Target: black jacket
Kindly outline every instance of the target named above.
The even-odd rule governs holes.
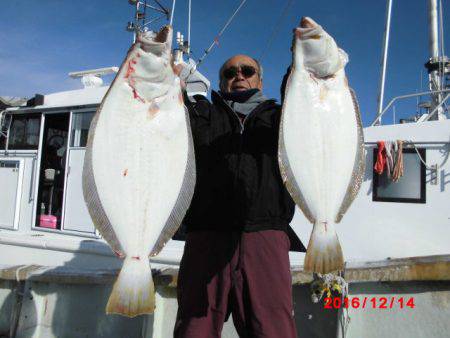
[[[271,229],[290,231],[289,224],[294,215],[295,205],[282,182],[278,165],[278,136],[281,108],[274,100],[267,100],[256,107],[242,122],[238,116],[224,101],[219,94],[212,91],[212,104],[204,96],[195,96],[196,103],[185,100],[189,112],[195,152],[197,179],[193,200],[184,220],[187,232],[196,230],[237,231],[255,231]]]

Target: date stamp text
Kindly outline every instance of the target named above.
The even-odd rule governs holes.
[[[324,309],[338,309],[342,308],[363,309],[367,308],[378,309],[415,309],[414,297],[350,297],[346,297],[343,299],[339,297],[325,297],[324,300]]]

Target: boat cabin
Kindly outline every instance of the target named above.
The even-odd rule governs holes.
[[[87,247],[89,252],[99,252],[109,255],[109,250],[94,227],[85,204],[82,191],[82,172],[89,128],[95,112],[107,90],[108,86],[98,86],[99,81],[90,81],[86,88],[45,95],[38,95],[19,106],[6,108],[1,114],[0,157],[0,245],[7,243],[21,247],[24,240],[33,248],[50,248],[54,246],[55,250],[79,252],[80,246]],[[190,78],[191,83],[188,82],[188,95],[207,94],[209,87],[209,81],[196,71]],[[34,257],[43,256],[41,261],[37,258],[36,262],[53,266],[62,263],[51,253],[44,254],[44,250],[36,250]],[[94,71],[73,74],[80,77],[87,75],[91,77]],[[175,244],[178,253],[183,249]],[[16,261],[23,263],[23,256]],[[166,249],[170,251],[171,245]]]

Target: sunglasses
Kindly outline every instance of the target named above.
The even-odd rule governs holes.
[[[228,80],[233,79],[238,73],[240,68],[241,75],[245,77],[245,78],[249,78],[253,76],[257,72],[255,68],[251,66],[247,65],[243,65],[238,68],[239,67],[232,66],[224,70],[222,74],[223,74],[224,78]]]

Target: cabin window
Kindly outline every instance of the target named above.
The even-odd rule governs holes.
[[[29,114],[25,115],[13,115],[9,133],[9,140],[8,149],[13,150],[22,150],[37,149],[39,144],[39,138],[41,118],[41,114]]]
[[[73,115],[71,137],[71,147],[86,147],[88,135],[90,124],[96,111],[91,111],[93,112],[89,112],[75,113]]]
[[[373,170],[373,201],[388,202],[419,203],[426,203],[426,169],[424,165],[420,160],[415,150],[413,149],[403,149],[404,174],[397,182],[393,182],[390,178],[388,178],[386,170],[380,175]],[[419,153],[426,162],[426,153],[425,149],[418,149]],[[375,163],[378,150],[376,147],[373,154],[374,162]]]

